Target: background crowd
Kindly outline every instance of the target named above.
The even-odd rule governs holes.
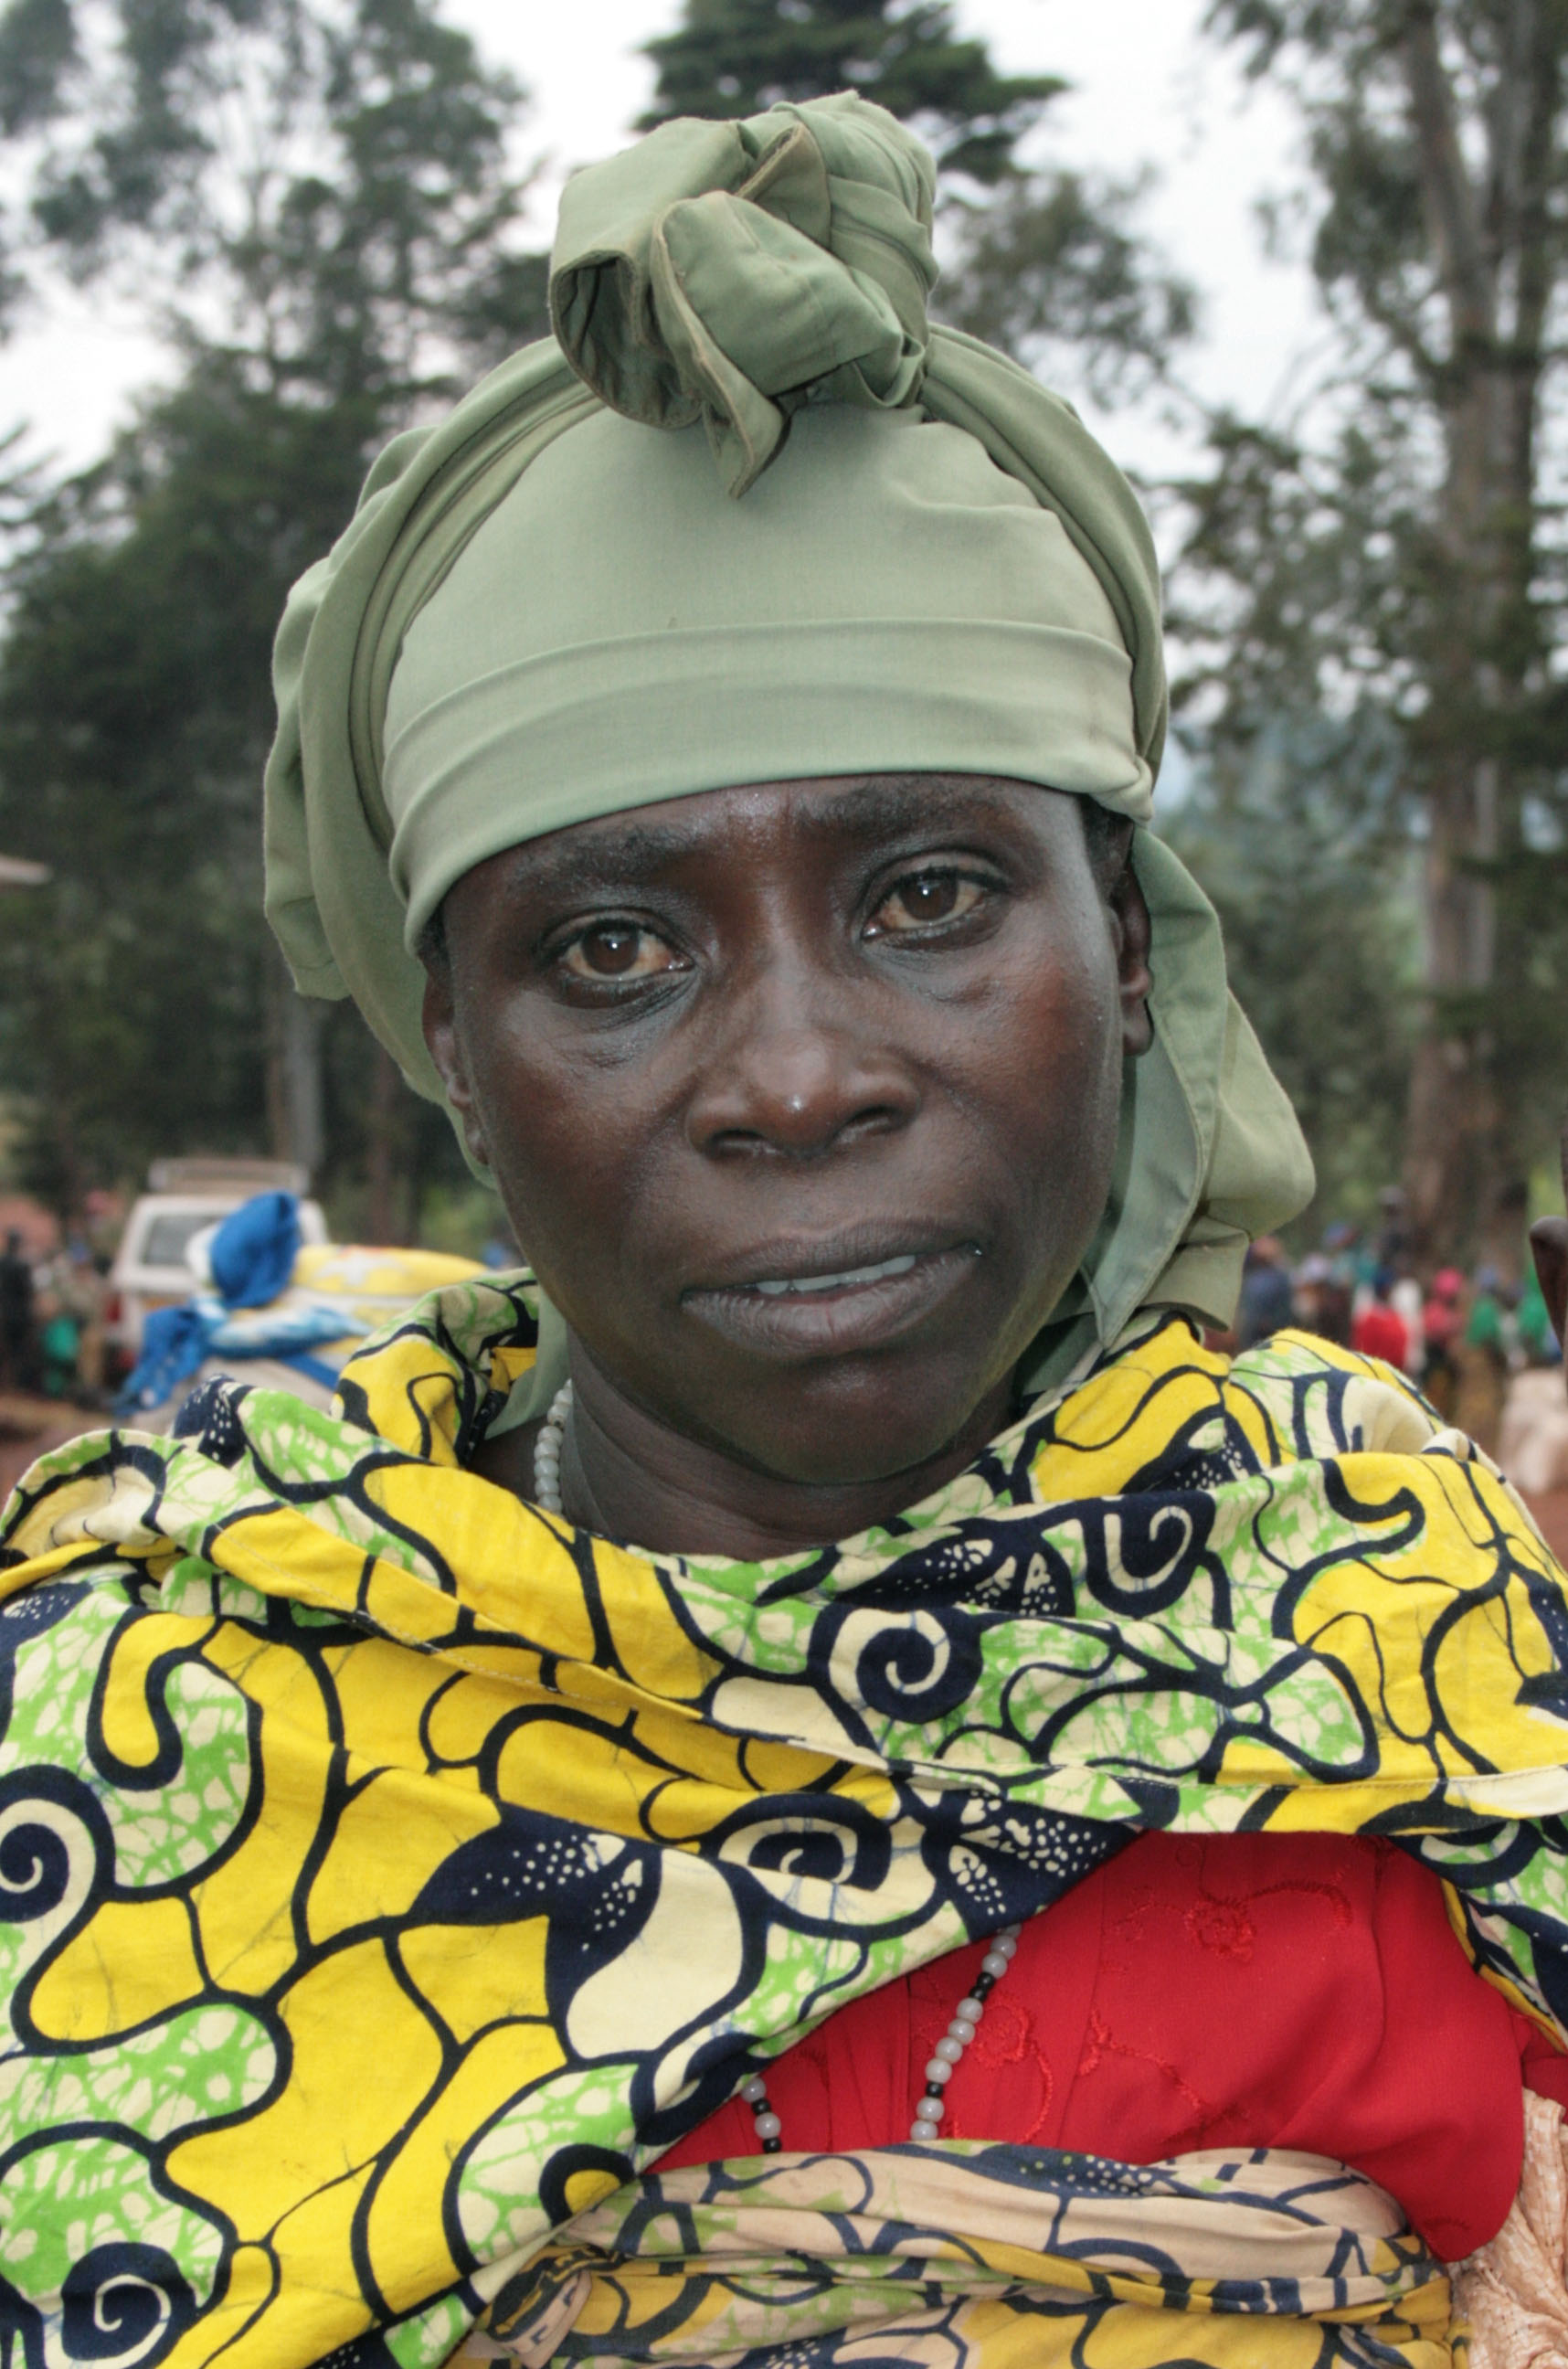
[[[1560,1375],[1562,1357],[1533,1270],[1521,1281],[1509,1280],[1489,1261],[1466,1270],[1446,1265],[1424,1277],[1411,1255],[1400,1216],[1401,1196],[1388,1196],[1384,1224],[1363,1229],[1343,1221],[1328,1227],[1317,1246],[1292,1259],[1274,1237],[1260,1238],[1249,1253],[1236,1328],[1236,1345],[1245,1347],[1288,1325],[1303,1329],[1391,1364],[1417,1384],[1442,1417],[1496,1454],[1513,1378],[1534,1369]]]
[[[40,1395],[94,1408],[106,1403],[106,1388],[111,1378],[105,1345],[105,1319],[109,1299],[108,1254],[81,1233],[40,1253],[33,1253],[21,1230],[12,1227],[0,1239],[0,1394]]]

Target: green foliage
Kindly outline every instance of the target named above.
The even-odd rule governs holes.
[[[1284,433],[1223,418],[1213,423],[1207,475],[1181,489],[1188,509],[1174,619],[1188,651],[1187,709],[1219,761],[1236,765],[1282,714],[1380,715],[1396,750],[1403,827],[1419,858],[1423,961],[1405,1157],[1417,1230],[1434,1257],[1472,1247],[1516,1195],[1553,1130],[1568,1079],[1561,989],[1568,977],[1568,905],[1563,899],[1568,784],[1562,764],[1564,536],[1555,489],[1564,463],[1557,324],[1568,263],[1568,14],[1562,0],[1211,0],[1209,26],[1292,97],[1304,131],[1308,179],[1283,214],[1302,235],[1333,331],[1333,352]],[[1288,773],[1279,789],[1283,822],[1303,790]]]
[[[1232,985],[1300,1116],[1317,1167],[1318,1195],[1298,1228],[1307,1241],[1334,1216],[1370,1217],[1379,1189],[1398,1173],[1416,1018],[1416,920],[1406,841],[1399,826],[1398,742],[1376,710],[1365,710],[1341,724],[1310,714],[1275,721],[1246,746],[1199,770],[1192,793],[1165,825],[1166,836],[1199,878],[1220,915]]]
[[[51,121],[50,147],[36,159],[35,212],[78,269],[165,275],[172,248],[185,271],[181,383],[144,406],[101,465],[13,518],[8,633],[0,658],[0,846],[52,866],[51,887],[8,898],[0,954],[0,1092],[20,1097],[28,1117],[17,1163],[60,1199],[135,1171],[158,1153],[280,1146],[277,1013],[286,989],[260,914],[260,778],[272,727],[269,647],[289,585],[342,531],[372,453],[432,394],[543,326],[544,264],[512,244],[520,194],[506,158],[518,95],[420,0],[359,0],[348,14],[268,0],[124,0],[118,43],[61,118],[70,74],[50,99],[35,52],[32,86],[3,73],[28,14],[17,1],[0,22],[0,104]],[[457,1166],[440,1116],[380,1106],[369,1038],[351,1009],[337,1006],[323,1021],[328,1190],[363,1163],[366,1128],[395,1125],[406,1171]],[[257,152],[243,170],[223,143],[242,101],[251,109]],[[133,198],[120,174],[138,154]]]
[[[929,141],[944,169],[992,186],[1015,168],[1014,148],[1063,84],[1051,75],[1009,76],[997,73],[983,40],[958,38],[945,0],[689,0],[679,29],[646,46],[658,70],[656,102],[639,129],[684,114],[725,120],[755,114],[780,101],[795,101],[853,89],[912,124]]]
[[[1197,301],[1189,282],[1173,273],[1138,224],[1138,212],[1149,189],[1146,177],[1122,183],[1059,171],[1013,176],[984,203],[965,206],[954,223],[956,252],[943,278],[935,310],[948,323],[1001,348],[1051,379],[1084,383],[1097,401],[1108,406],[1163,383],[1196,327]]]
[[[13,0],[0,17],[0,127],[10,128],[18,196],[7,231],[10,260],[37,255],[84,280],[112,271],[163,315],[189,334],[252,347],[276,385],[295,379],[333,394],[384,384],[405,399],[430,367],[432,339],[515,341],[538,325],[538,265],[508,247],[521,196],[505,154],[521,96],[510,76],[483,66],[468,37],[443,23],[428,0],[358,0],[343,11],[312,0]]]
[[[264,948],[257,919],[261,887],[257,784],[269,727],[266,657],[282,585],[324,545],[352,499],[361,453],[339,413],[280,406],[219,368],[141,418],[101,468],[61,493],[39,516],[34,546],[16,566],[10,629],[0,662],[0,839],[54,867],[53,885],[11,902],[4,943],[0,1075],[35,1098],[41,1162],[58,1184],[118,1176],[162,1150],[258,1145],[265,1121]]]
[[[511,1261],[510,1238],[497,1194],[468,1177],[463,1184],[435,1184],[423,1196],[418,1220],[418,1239],[426,1247],[458,1256],[483,1259],[487,1251],[500,1250]]]
[[[80,62],[71,0],[12,0],[0,17],[0,129],[9,139],[51,120],[62,108],[72,74]]]
[[[944,171],[944,262],[934,310],[940,318],[1111,403],[1162,381],[1196,325],[1193,290],[1169,270],[1137,225],[1148,185],[1028,166],[1017,148],[1065,85],[1056,75],[1001,76],[981,40],[959,38],[946,1],[898,6],[891,0],[687,0],[681,27],[647,49],[659,69],[656,107],[642,120],[646,129],[678,114],[724,120],[756,113],[773,104],[856,89],[910,123],[933,148]]]

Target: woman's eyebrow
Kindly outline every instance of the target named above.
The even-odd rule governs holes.
[[[945,776],[926,774],[882,777],[848,786],[821,799],[813,800],[800,818],[802,831],[815,837],[844,835],[863,840],[888,838],[951,818],[960,807],[967,815],[978,806],[992,811],[999,802],[974,784],[966,784],[962,791]]]
[[[535,842],[520,847],[511,877],[514,887],[545,894],[621,884],[649,876],[692,853],[701,834],[677,824],[660,825],[624,822],[612,830],[586,830],[580,826],[569,835],[571,843]]]
[[[602,826],[579,826],[555,844],[546,841],[526,843],[518,850],[511,877],[515,888],[549,896],[636,884],[701,853],[714,828],[707,818],[695,815],[689,819],[655,823],[618,817]],[[804,801],[796,819],[803,835],[817,839],[841,837],[864,841],[893,838],[944,819],[960,807],[968,816],[978,806],[993,812],[1000,802],[973,783],[959,786],[941,775],[909,774],[846,784],[842,789]]]

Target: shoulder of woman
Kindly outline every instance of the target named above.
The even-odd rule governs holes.
[[[1264,1401],[1299,1457],[1354,1452],[1419,1454],[1431,1449],[1441,1429],[1439,1418],[1404,1375],[1380,1358],[1358,1353],[1310,1333],[1288,1329],[1274,1333],[1231,1359],[1229,1384]]]

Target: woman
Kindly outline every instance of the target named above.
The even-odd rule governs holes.
[[[848,97],[731,125],[674,124],[567,189],[552,292],[557,330],[379,464],[344,542],[297,589],[279,641],[280,735],[269,777],[269,910],[307,992],[350,993],[498,1184],[532,1273],[447,1289],[349,1364],[335,1416],[234,1384],[206,1390],[173,1440],[97,1438],[37,1466],[8,1511],[0,1871],[12,1919],[0,2288],[17,2359],[294,2368],[482,2358],[798,2363],[1448,2363],[1449,2262],[1489,2241],[1510,2210],[1529,2127],[1550,2153],[1565,1978],[1563,1580],[1507,1489],[1385,1370],[1288,1334],[1228,1365],[1200,1336],[1231,1317],[1244,1247],[1308,1196],[1300,1136],[1226,987],[1213,913],[1145,824],[1164,722],[1155,566],[1131,493],[1068,409],[985,348],[928,326],[930,161],[889,118]]]

